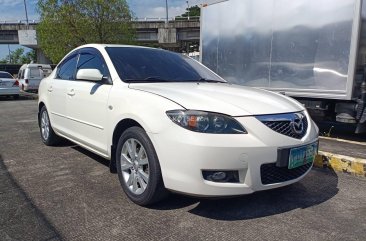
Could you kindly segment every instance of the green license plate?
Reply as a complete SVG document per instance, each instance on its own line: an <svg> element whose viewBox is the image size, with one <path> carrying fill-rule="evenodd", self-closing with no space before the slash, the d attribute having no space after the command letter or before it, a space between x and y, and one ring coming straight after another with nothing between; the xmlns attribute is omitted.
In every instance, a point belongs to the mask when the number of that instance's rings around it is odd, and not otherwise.
<svg viewBox="0 0 366 241"><path fill-rule="evenodd" d="M288 169L291 169L313 162L316 154L317 154L318 144L317 142L305 146L299 147L294 148L290 149L289 161L288 165Z"/></svg>

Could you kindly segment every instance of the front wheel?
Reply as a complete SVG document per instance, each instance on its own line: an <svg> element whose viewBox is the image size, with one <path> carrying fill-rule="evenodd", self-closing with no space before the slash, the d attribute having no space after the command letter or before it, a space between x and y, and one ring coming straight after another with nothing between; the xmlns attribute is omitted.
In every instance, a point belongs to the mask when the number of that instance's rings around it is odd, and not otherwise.
<svg viewBox="0 0 366 241"><path fill-rule="evenodd" d="M52 146L57 144L61 141L61 137L57 136L57 134L53 131L47 110L45 106L43 106L40 111L39 124L40 128L41 136L43 143L47 145L48 146Z"/></svg>
<svg viewBox="0 0 366 241"><path fill-rule="evenodd" d="M124 132L121 136L118 143L116 157L118 176L122 187L127 196L134 202L139 205L148 205L161 200L169 193L165 188L163 183L159 161L154 148L149 138L144 130L139 127L131 127Z"/></svg>

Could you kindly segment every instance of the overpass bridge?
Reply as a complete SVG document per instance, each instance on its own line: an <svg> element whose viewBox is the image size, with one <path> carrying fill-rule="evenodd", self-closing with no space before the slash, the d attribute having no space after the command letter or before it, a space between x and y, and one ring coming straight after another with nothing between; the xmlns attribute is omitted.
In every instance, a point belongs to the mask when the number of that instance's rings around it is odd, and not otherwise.
<svg viewBox="0 0 366 241"><path fill-rule="evenodd" d="M190 45L194 44L198 46L200 34L200 21L199 17L193 17L189 18L177 18L171 19L166 23L164 18L151 18L135 19L132 23L133 28L136 30L136 38L137 42L147 44L153 44L160 47L180 52L184 50L188 50ZM36 32L38 21L32 21L27 24L24 21L12 22L1 21L0 24L0 44L19 44L36 50L37 54L37 62L41 63L45 63L49 62L38 45Z"/></svg>

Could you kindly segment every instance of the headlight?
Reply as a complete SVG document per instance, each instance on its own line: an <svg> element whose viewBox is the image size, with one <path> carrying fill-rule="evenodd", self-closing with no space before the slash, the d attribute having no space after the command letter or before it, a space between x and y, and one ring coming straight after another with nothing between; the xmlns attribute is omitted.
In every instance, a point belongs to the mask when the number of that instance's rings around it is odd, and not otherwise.
<svg viewBox="0 0 366 241"><path fill-rule="evenodd" d="M221 114L208 112L189 110L174 110L170 111L165 112L171 120L178 125L182 127L192 131L204 133L225 134L246 134L247 132L241 124L231 117Z"/></svg>

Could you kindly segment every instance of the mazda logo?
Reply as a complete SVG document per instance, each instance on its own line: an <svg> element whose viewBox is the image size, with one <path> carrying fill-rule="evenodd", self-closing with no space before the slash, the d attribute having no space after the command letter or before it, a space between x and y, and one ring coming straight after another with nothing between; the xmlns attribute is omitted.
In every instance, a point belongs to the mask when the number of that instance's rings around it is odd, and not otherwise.
<svg viewBox="0 0 366 241"><path fill-rule="evenodd" d="M292 128L292 130L294 133L299 135L303 133L304 129L304 125L303 120L305 116L303 114L299 113L295 113L294 115L294 119L293 119L291 124Z"/></svg>

